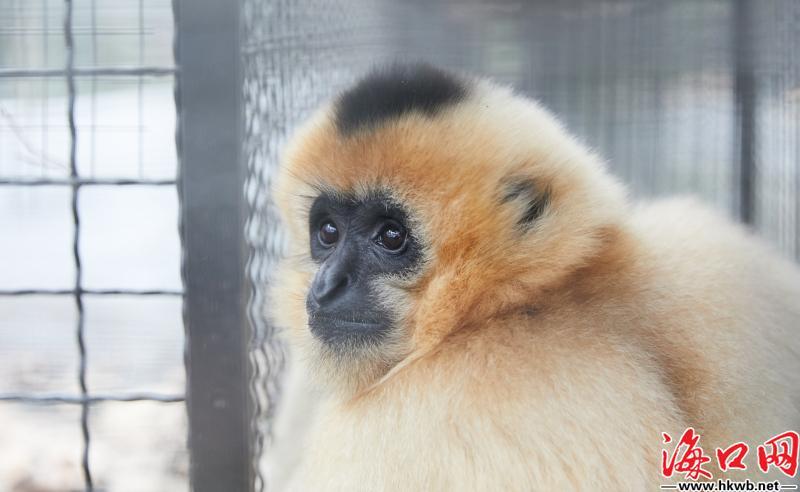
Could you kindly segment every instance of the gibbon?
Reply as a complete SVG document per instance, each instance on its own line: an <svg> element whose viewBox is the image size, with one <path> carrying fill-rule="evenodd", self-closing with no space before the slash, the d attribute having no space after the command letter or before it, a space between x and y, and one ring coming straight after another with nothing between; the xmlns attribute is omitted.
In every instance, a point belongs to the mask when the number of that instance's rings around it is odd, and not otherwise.
<svg viewBox="0 0 800 492"><path fill-rule="evenodd" d="M756 447L777 434L800 427L800 269L742 228L693 199L681 198L638 204L629 203L624 187L608 173L600 159L572 138L551 114L534 102L490 81L451 73L426 65L400 65L374 71L319 111L294 137L287 149L274 195L287 227L290 254L282 262L272 294L272 318L290 334L294 349L322 394L291 481L293 490L542 490L645 491L685 478L663 474L664 459L688 427L701 437L697 443L712 460L701 465L714 478L792 481L773 465L767 474L757 468ZM738 442L750 443L744 469L719 470L714 451Z"/></svg>

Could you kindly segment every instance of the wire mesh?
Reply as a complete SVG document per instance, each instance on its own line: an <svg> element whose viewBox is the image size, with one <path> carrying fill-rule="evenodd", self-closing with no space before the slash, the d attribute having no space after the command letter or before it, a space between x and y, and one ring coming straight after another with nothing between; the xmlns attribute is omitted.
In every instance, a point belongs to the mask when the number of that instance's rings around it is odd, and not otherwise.
<svg viewBox="0 0 800 492"><path fill-rule="evenodd" d="M16 38L42 47L38 54L25 44L9 44L11 50L0 68L0 82L5 82L4 91L11 87L15 90L6 101L20 100L17 92L24 83L43 86L40 124L20 123L11 118L13 113L3 110L2 147L14 149L8 143L20 143L38 167L15 166L19 156L7 154L0 161L0 187L17 189L35 187L53 190L63 187L69 189L69 208L73 233L70 247L74 269L73 285L63 288L0 288L0 298L39 296L70 296L75 308L74 340L77 357L76 380L79 393L0 392L0 403L40 405L76 405L80 410L79 422L82 447L79 460L85 489L91 492L98 484L89 459L92 442L91 409L95 404L143 402L166 403L183 403L184 394L142 391L95 392L88 384L89 361L87 346L85 301L87 297L173 297L183 295L179 288L99 288L87 286L82 242L85 232L80 202L83 189L106 186L139 186L174 187L177 180L145 172L144 138L143 134L144 80L155 77L170 77L176 72L173 66L147 66L145 58L145 10L143 1L138 2L138 55L135 66L113 66L112 60L101 60L98 38L121 33L112 28L103 33L98 26L96 0L89 3L66 0L59 4L45 0L35 5L14 1L0 5L0 16L11 22L0 22L0 39ZM96 167L96 131L115 129L97 124L97 92L100 85L131 77L135 78L138 87L137 156L137 171L130 176L104 175ZM51 111L64 111L66 134L66 163L50 165L52 150ZM51 101L51 81L59 81L65 85L62 99L64 107L58 108ZM77 104L84 96L90 105L87 121L78 122ZM63 13L59 26L55 26L54 11ZM42 138L35 143L27 137L38 131ZM54 51L63 52L63 60L54 60ZM76 23L79 5L81 21ZM89 149L79 153L79 145ZM55 43L60 34L61 48Z"/></svg>
<svg viewBox="0 0 800 492"><path fill-rule="evenodd" d="M263 459L274 438L272 426L279 401L286 360L286 348L264 315L267 299L265 289L272 281L280 282L271 276L276 261L284 252L281 225L270 192L281 149L290 130L323 99L351 80L357 72L356 59L347 55L346 49L357 41L362 53L383 49L377 38L366 39L377 34L370 28L373 11L360 3L313 2L299 9L291 1L244 1L242 54L244 62L243 86L245 127L244 154L248 169L245 191L250 208L246 232L251 251L248 268L253 293L248 307L253 327L251 359L254 374L251 386L256 405L254 459L256 474L256 490L280 490L282 469ZM364 29L345 30L352 26L363 26ZM360 42L350 38L352 33L361 38Z"/></svg>

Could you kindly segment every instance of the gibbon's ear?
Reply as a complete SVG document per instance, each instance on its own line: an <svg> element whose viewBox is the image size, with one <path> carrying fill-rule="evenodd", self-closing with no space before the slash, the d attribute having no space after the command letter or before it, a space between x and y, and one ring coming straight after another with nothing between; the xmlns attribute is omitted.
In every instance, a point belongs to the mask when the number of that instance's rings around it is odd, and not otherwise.
<svg viewBox="0 0 800 492"><path fill-rule="evenodd" d="M517 222L517 226L521 231L526 232L530 229L537 219L543 215L550 203L550 191L549 187L536 182L533 178L525 177L515 177L504 181L502 188L502 203L515 203L520 207L521 212Z"/></svg>

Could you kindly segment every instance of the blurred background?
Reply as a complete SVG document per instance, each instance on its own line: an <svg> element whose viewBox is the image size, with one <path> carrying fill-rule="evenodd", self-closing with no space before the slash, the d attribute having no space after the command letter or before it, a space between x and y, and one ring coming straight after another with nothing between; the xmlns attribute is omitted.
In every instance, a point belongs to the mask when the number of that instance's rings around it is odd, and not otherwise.
<svg viewBox="0 0 800 492"><path fill-rule="evenodd" d="M793 0L715 0L423 1L311 0L0 0L0 491L134 490L269 490L278 484L269 463L273 417L280 404L281 381L292 359L261 315L272 265L282 251L281 230L268 191L286 136L321 103L377 63L423 60L452 69L490 76L544 102L587 144L606 158L611 169L640 197L695 193L754 230L790 258L800 258L800 2Z"/></svg>

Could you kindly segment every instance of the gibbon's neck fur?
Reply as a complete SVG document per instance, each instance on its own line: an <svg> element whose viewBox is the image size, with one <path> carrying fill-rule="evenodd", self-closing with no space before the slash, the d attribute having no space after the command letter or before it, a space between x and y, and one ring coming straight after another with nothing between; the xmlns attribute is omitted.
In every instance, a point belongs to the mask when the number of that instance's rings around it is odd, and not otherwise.
<svg viewBox="0 0 800 492"><path fill-rule="evenodd" d="M395 68L371 75L321 111L299 131L288 148L275 195L289 229L290 250L299 254L284 263L278 278L289 279L273 293L276 322L293 328L292 335L316 373L343 395L355 395L432 350L459 330L481 329L493 317L524 313L534 316L554 297L599 295L603 292L595 277L621 274L619 258L632 244L625 231L626 201L622 187L607 173L599 159L573 140L550 114L534 102L487 81L454 76L426 66ZM422 245L423 259L413 275L387 279L376 287L376 301L390 311L395 321L391 336L381 346L355 354L332 351L308 333L308 317L303 306L316 267L301 253L308 250L308 219L311 202L322 193L358 199L384 193L408 210L412 232Z"/></svg>

